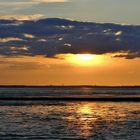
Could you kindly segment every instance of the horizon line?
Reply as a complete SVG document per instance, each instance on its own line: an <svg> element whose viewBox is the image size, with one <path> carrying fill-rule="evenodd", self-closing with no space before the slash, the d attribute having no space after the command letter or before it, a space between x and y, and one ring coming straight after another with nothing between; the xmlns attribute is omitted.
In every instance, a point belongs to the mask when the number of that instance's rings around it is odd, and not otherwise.
<svg viewBox="0 0 140 140"><path fill-rule="evenodd" d="M140 87L140 85L13 85L9 84L11 85L0 85L0 87Z"/></svg>

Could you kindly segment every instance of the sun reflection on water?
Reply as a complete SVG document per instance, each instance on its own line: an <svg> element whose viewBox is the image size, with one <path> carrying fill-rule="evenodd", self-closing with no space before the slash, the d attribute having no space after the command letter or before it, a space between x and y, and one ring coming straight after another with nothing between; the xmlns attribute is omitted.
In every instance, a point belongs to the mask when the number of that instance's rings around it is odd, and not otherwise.
<svg viewBox="0 0 140 140"><path fill-rule="evenodd" d="M83 115L90 115L94 113L92 109L92 105L91 107L90 104L85 104L80 107L79 108L77 111L78 114Z"/></svg>
<svg viewBox="0 0 140 140"><path fill-rule="evenodd" d="M96 115L93 113L95 113L90 103L86 103L84 104L77 109L77 115L79 116L78 123L79 127L80 125L79 130L79 134L82 136L87 137L92 135L94 130L93 131L94 127L93 126L96 120L97 119L93 116Z"/></svg>
<svg viewBox="0 0 140 140"><path fill-rule="evenodd" d="M126 114L125 116L124 112L117 112L112 105L111 107L110 104L111 103L105 103L101 105L97 103L92 103L86 102L78 105L77 108L75 105L75 112L73 112L72 116L67 118L71 124L67 126L69 127L73 127L76 126L75 128L75 132L79 135L83 137L91 137L96 136L97 130L98 132L99 133L104 133L102 132L107 130L105 129L113 129L115 121L120 119L120 125L126 118ZM107 108L108 104L110 107L111 108ZM119 104L118 105L119 107ZM122 124L123 126L123 123ZM101 127L102 126L104 127Z"/></svg>
<svg viewBox="0 0 140 140"><path fill-rule="evenodd" d="M127 135L132 136L131 132L135 132L135 130L139 128L138 124L133 122L140 119L139 114L139 104L132 103L128 104L129 103L96 102L50 102L46 103L42 102L42 105L35 105L19 106L1 107L2 114L4 112L5 117L2 124L8 126L8 122L11 122L11 126L15 123L21 129L17 129L22 132L26 133L31 127L33 135L46 135L59 137L60 139L64 137L70 138L81 139L115 139L119 135L120 137L125 136L127 129ZM12 131L14 130L6 127L3 131ZM10 119L6 123L5 118Z"/></svg>

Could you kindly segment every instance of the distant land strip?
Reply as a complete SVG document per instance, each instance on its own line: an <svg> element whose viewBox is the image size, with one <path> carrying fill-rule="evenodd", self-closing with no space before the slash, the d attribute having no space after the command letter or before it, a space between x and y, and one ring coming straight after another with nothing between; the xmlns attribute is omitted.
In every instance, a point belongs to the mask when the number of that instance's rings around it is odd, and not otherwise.
<svg viewBox="0 0 140 140"><path fill-rule="evenodd" d="M17 97L1 97L0 100L5 101L101 101L105 102L109 101L114 102L140 102L140 97L118 97L112 98L114 97L99 98L92 98L94 97L88 98L90 97L86 98L88 97L83 98L82 96L82 98L76 97L72 98L74 97L21 97L23 98Z"/></svg>
<svg viewBox="0 0 140 140"><path fill-rule="evenodd" d="M0 88L78 88L82 87L97 88L140 88L140 85L135 85L129 86L125 85L121 86L106 86L102 85L104 86L92 85L0 85Z"/></svg>

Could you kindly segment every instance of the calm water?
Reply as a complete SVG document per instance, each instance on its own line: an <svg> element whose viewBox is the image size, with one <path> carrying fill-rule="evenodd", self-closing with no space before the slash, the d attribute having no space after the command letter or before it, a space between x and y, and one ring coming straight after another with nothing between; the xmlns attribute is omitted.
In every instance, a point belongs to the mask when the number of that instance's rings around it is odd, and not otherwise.
<svg viewBox="0 0 140 140"><path fill-rule="evenodd" d="M82 101L82 102L76 101L78 102L70 101L72 102L64 101L4 101L0 101L0 140L26 140L30 139L35 140L88 140L140 140L140 102L134 103L136 102L86 102ZM131 95L139 96L139 89L133 89L129 90L125 89L89 89L85 88L69 89L34 89L30 88L22 89L13 88L9 89L2 88L4 89L0 89L0 95L3 96L52 96L58 95L65 96L66 93L68 97L69 96L76 95L85 96L85 95L92 96L127 96L133 96Z"/></svg>
<svg viewBox="0 0 140 140"><path fill-rule="evenodd" d="M129 97L140 97L140 88L121 88L104 88L96 87L98 88L92 87L64 87L55 87L33 88L29 87L21 88L16 88L12 87L14 88L0 88L0 97L25 97L29 96L32 97L36 96L53 97L64 97L64 96L68 97L72 96L70 97Z"/></svg>

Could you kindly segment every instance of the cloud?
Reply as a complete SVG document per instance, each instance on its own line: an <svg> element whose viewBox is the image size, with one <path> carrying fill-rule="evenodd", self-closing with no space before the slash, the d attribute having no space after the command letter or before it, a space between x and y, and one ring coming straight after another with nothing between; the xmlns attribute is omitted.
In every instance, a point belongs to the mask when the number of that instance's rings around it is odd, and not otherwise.
<svg viewBox="0 0 140 140"><path fill-rule="evenodd" d="M18 1L16 0L11 0L13 1L9 0L5 1L6 0L2 0L1 2L0 0L0 5L12 5L10 6L15 5L30 5L44 3L53 3L64 2L68 2L68 0L27 0L29 1L25 0L21 0L23 1L19 0Z"/></svg>
<svg viewBox="0 0 140 140"><path fill-rule="evenodd" d="M23 1L24 2L21 1L17 2L19 1L14 1L10 2L12 1L6 1L8 2L3 1L1 2L0 0L0 5L4 6L2 5L6 6L9 5L7 6L20 5L24 5L35 4L37 4L31 1L27 1L29 2L26 1L25 2Z"/></svg>
<svg viewBox="0 0 140 140"><path fill-rule="evenodd" d="M140 51L136 51L138 52L129 52L125 54L126 53L122 54L124 53L118 55L114 55L114 57L118 57L122 58L120 57L128 59L133 59L139 57L140 57Z"/></svg>
<svg viewBox="0 0 140 140"><path fill-rule="evenodd" d="M34 2L46 3L50 3L63 2L67 2L69 0L31 0Z"/></svg>
<svg viewBox="0 0 140 140"><path fill-rule="evenodd" d="M73 53L71 54L87 53L96 54L117 53L121 53L114 56L115 57L122 57L128 59L140 58L140 26L127 25L107 24L102 24L85 22L81 22L62 19L52 18L45 19L22 21L22 24L15 25L15 21L17 23L21 21L15 20L0 20L0 55L11 56L17 56L21 55L30 56L42 55L46 57L54 57L58 54L66 54Z"/></svg>
<svg viewBox="0 0 140 140"><path fill-rule="evenodd" d="M34 35L25 33L23 34L25 38L34 38Z"/></svg>
<svg viewBox="0 0 140 140"><path fill-rule="evenodd" d="M17 16L19 14L20 15L24 13L29 14L29 12L26 11L30 11L30 15L31 14L36 13L36 12L41 10L39 7L50 5L50 3L58 4L59 3L65 3L70 1L68 0L0 0L0 13L3 14L18 14L13 17L15 17L17 20L20 16ZM37 6L37 8L38 6L37 11L36 11L36 7L35 9L33 8ZM40 14L37 13L39 16ZM41 13L40 11L39 13ZM2 14L1 16L3 16Z"/></svg>
<svg viewBox="0 0 140 140"><path fill-rule="evenodd" d="M21 41L23 39L14 37L9 37L7 38L0 38L0 43L4 43L12 41Z"/></svg>
<svg viewBox="0 0 140 140"><path fill-rule="evenodd" d="M122 33L122 31L118 31L114 34L117 36L120 36Z"/></svg>
<svg viewBox="0 0 140 140"><path fill-rule="evenodd" d="M8 19L19 20L17 21L22 20L37 20L42 18L46 16L42 14L34 14L32 15L0 15L0 19L5 19L10 20Z"/></svg>

